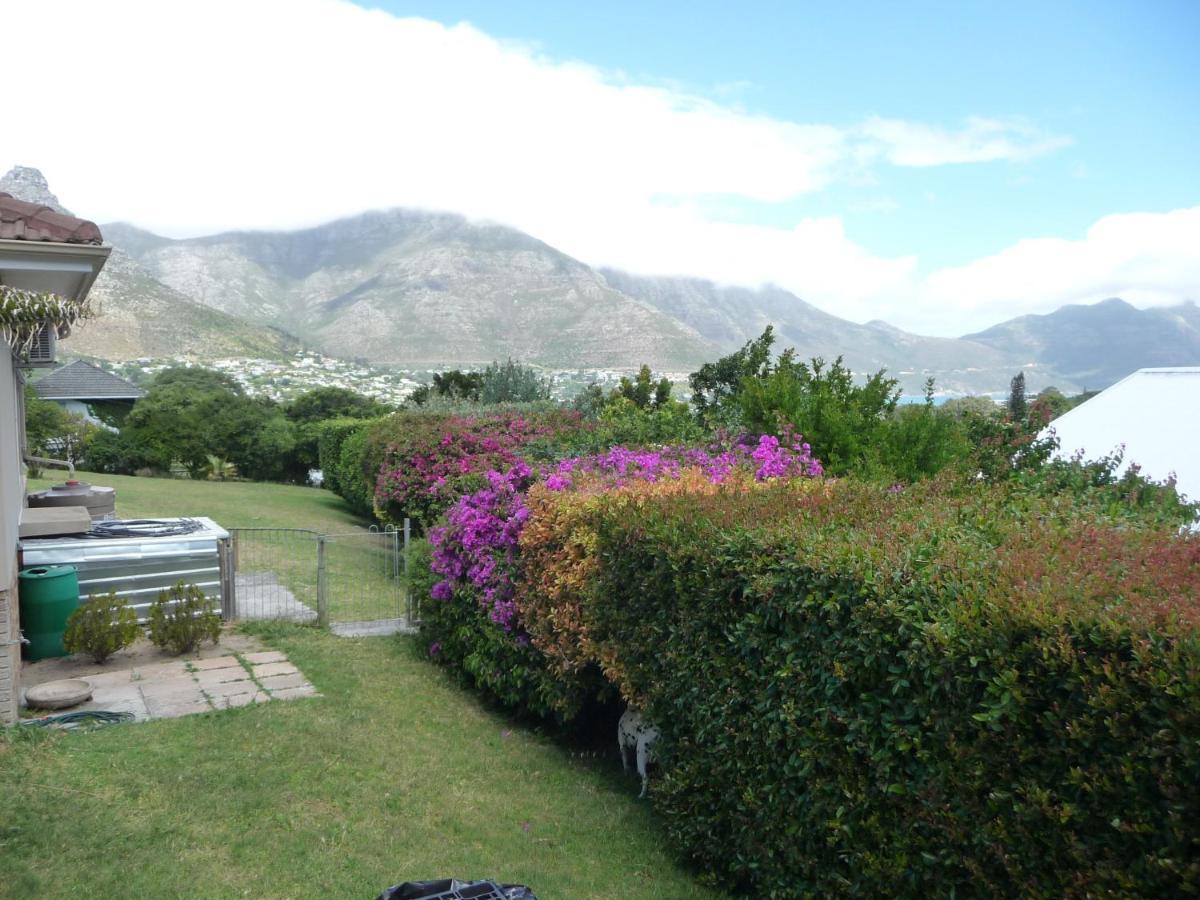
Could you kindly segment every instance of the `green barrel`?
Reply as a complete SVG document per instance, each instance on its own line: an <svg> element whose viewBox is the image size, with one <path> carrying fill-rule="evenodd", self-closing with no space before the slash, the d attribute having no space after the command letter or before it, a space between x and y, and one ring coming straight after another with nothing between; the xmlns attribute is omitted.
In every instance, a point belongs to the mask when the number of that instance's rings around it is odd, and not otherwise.
<svg viewBox="0 0 1200 900"><path fill-rule="evenodd" d="M32 661L50 657L59 657L67 655L63 642L67 619L79 604L79 590L77 570L72 566L42 566L25 569L19 575L20 621L21 630L29 642L24 649L25 658Z"/></svg>

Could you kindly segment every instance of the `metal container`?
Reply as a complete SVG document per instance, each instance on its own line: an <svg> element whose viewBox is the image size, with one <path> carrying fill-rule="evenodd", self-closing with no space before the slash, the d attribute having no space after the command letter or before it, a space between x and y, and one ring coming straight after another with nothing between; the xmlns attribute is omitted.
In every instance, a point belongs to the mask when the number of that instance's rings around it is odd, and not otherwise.
<svg viewBox="0 0 1200 900"><path fill-rule="evenodd" d="M223 613L227 613L226 604L232 601L229 533L208 518L185 519L174 518L151 520L114 520L96 524L88 535L25 539L19 543L23 566L72 565L78 570L79 594L83 597L115 591L117 595L128 599L140 622L147 622L150 606L161 592L180 581L195 585L220 604ZM173 530L187 533L161 534Z"/></svg>
<svg viewBox="0 0 1200 900"><path fill-rule="evenodd" d="M76 569L69 565L39 565L19 572L19 597L22 632L30 642L25 648L25 657L31 661L67 655L63 642L68 619L78 606L80 598Z"/></svg>
<svg viewBox="0 0 1200 900"><path fill-rule="evenodd" d="M31 492L27 498L27 505L32 508L72 506L81 506L86 508L92 521L111 520L115 517L115 489L111 487L94 486L89 483L73 480L69 480L64 483L55 485L43 491Z"/></svg>

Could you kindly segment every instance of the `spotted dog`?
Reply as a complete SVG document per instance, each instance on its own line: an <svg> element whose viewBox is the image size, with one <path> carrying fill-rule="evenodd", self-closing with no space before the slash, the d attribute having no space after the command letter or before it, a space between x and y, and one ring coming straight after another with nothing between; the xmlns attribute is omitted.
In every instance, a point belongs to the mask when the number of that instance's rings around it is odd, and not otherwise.
<svg viewBox="0 0 1200 900"><path fill-rule="evenodd" d="M636 769L642 780L642 788L639 797L645 797L648 785L647 764L652 758L652 746L659 737L659 730L645 720L641 712L630 705L621 716L618 726L618 740L624 771L629 771L628 750L635 749L636 755Z"/></svg>

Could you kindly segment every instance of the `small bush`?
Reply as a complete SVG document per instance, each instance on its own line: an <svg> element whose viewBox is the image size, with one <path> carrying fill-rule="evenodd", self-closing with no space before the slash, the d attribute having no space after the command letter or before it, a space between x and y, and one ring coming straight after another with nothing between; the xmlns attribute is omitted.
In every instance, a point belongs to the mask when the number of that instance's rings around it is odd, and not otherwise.
<svg viewBox="0 0 1200 900"><path fill-rule="evenodd" d="M149 635L154 644L176 655L193 652L206 638L215 644L219 642L221 621L212 599L207 597L197 586L180 581L168 590L161 591L150 612Z"/></svg>
<svg viewBox="0 0 1200 900"><path fill-rule="evenodd" d="M135 613L125 598L118 597L113 590L103 595L93 595L76 609L68 619L64 639L64 646L70 653L88 653L97 664L102 664L114 653L132 644L140 634Z"/></svg>

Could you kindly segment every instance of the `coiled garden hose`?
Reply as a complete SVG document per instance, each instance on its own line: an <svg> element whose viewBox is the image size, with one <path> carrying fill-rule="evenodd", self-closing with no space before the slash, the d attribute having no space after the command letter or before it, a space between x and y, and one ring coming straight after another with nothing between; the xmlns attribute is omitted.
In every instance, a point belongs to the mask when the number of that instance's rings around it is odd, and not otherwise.
<svg viewBox="0 0 1200 900"><path fill-rule="evenodd" d="M134 714L127 712L118 712L98 710L90 710L63 713L41 717L21 720L21 725L36 727L46 727L71 730L89 726L94 727L101 727L118 724L134 720Z"/></svg>

